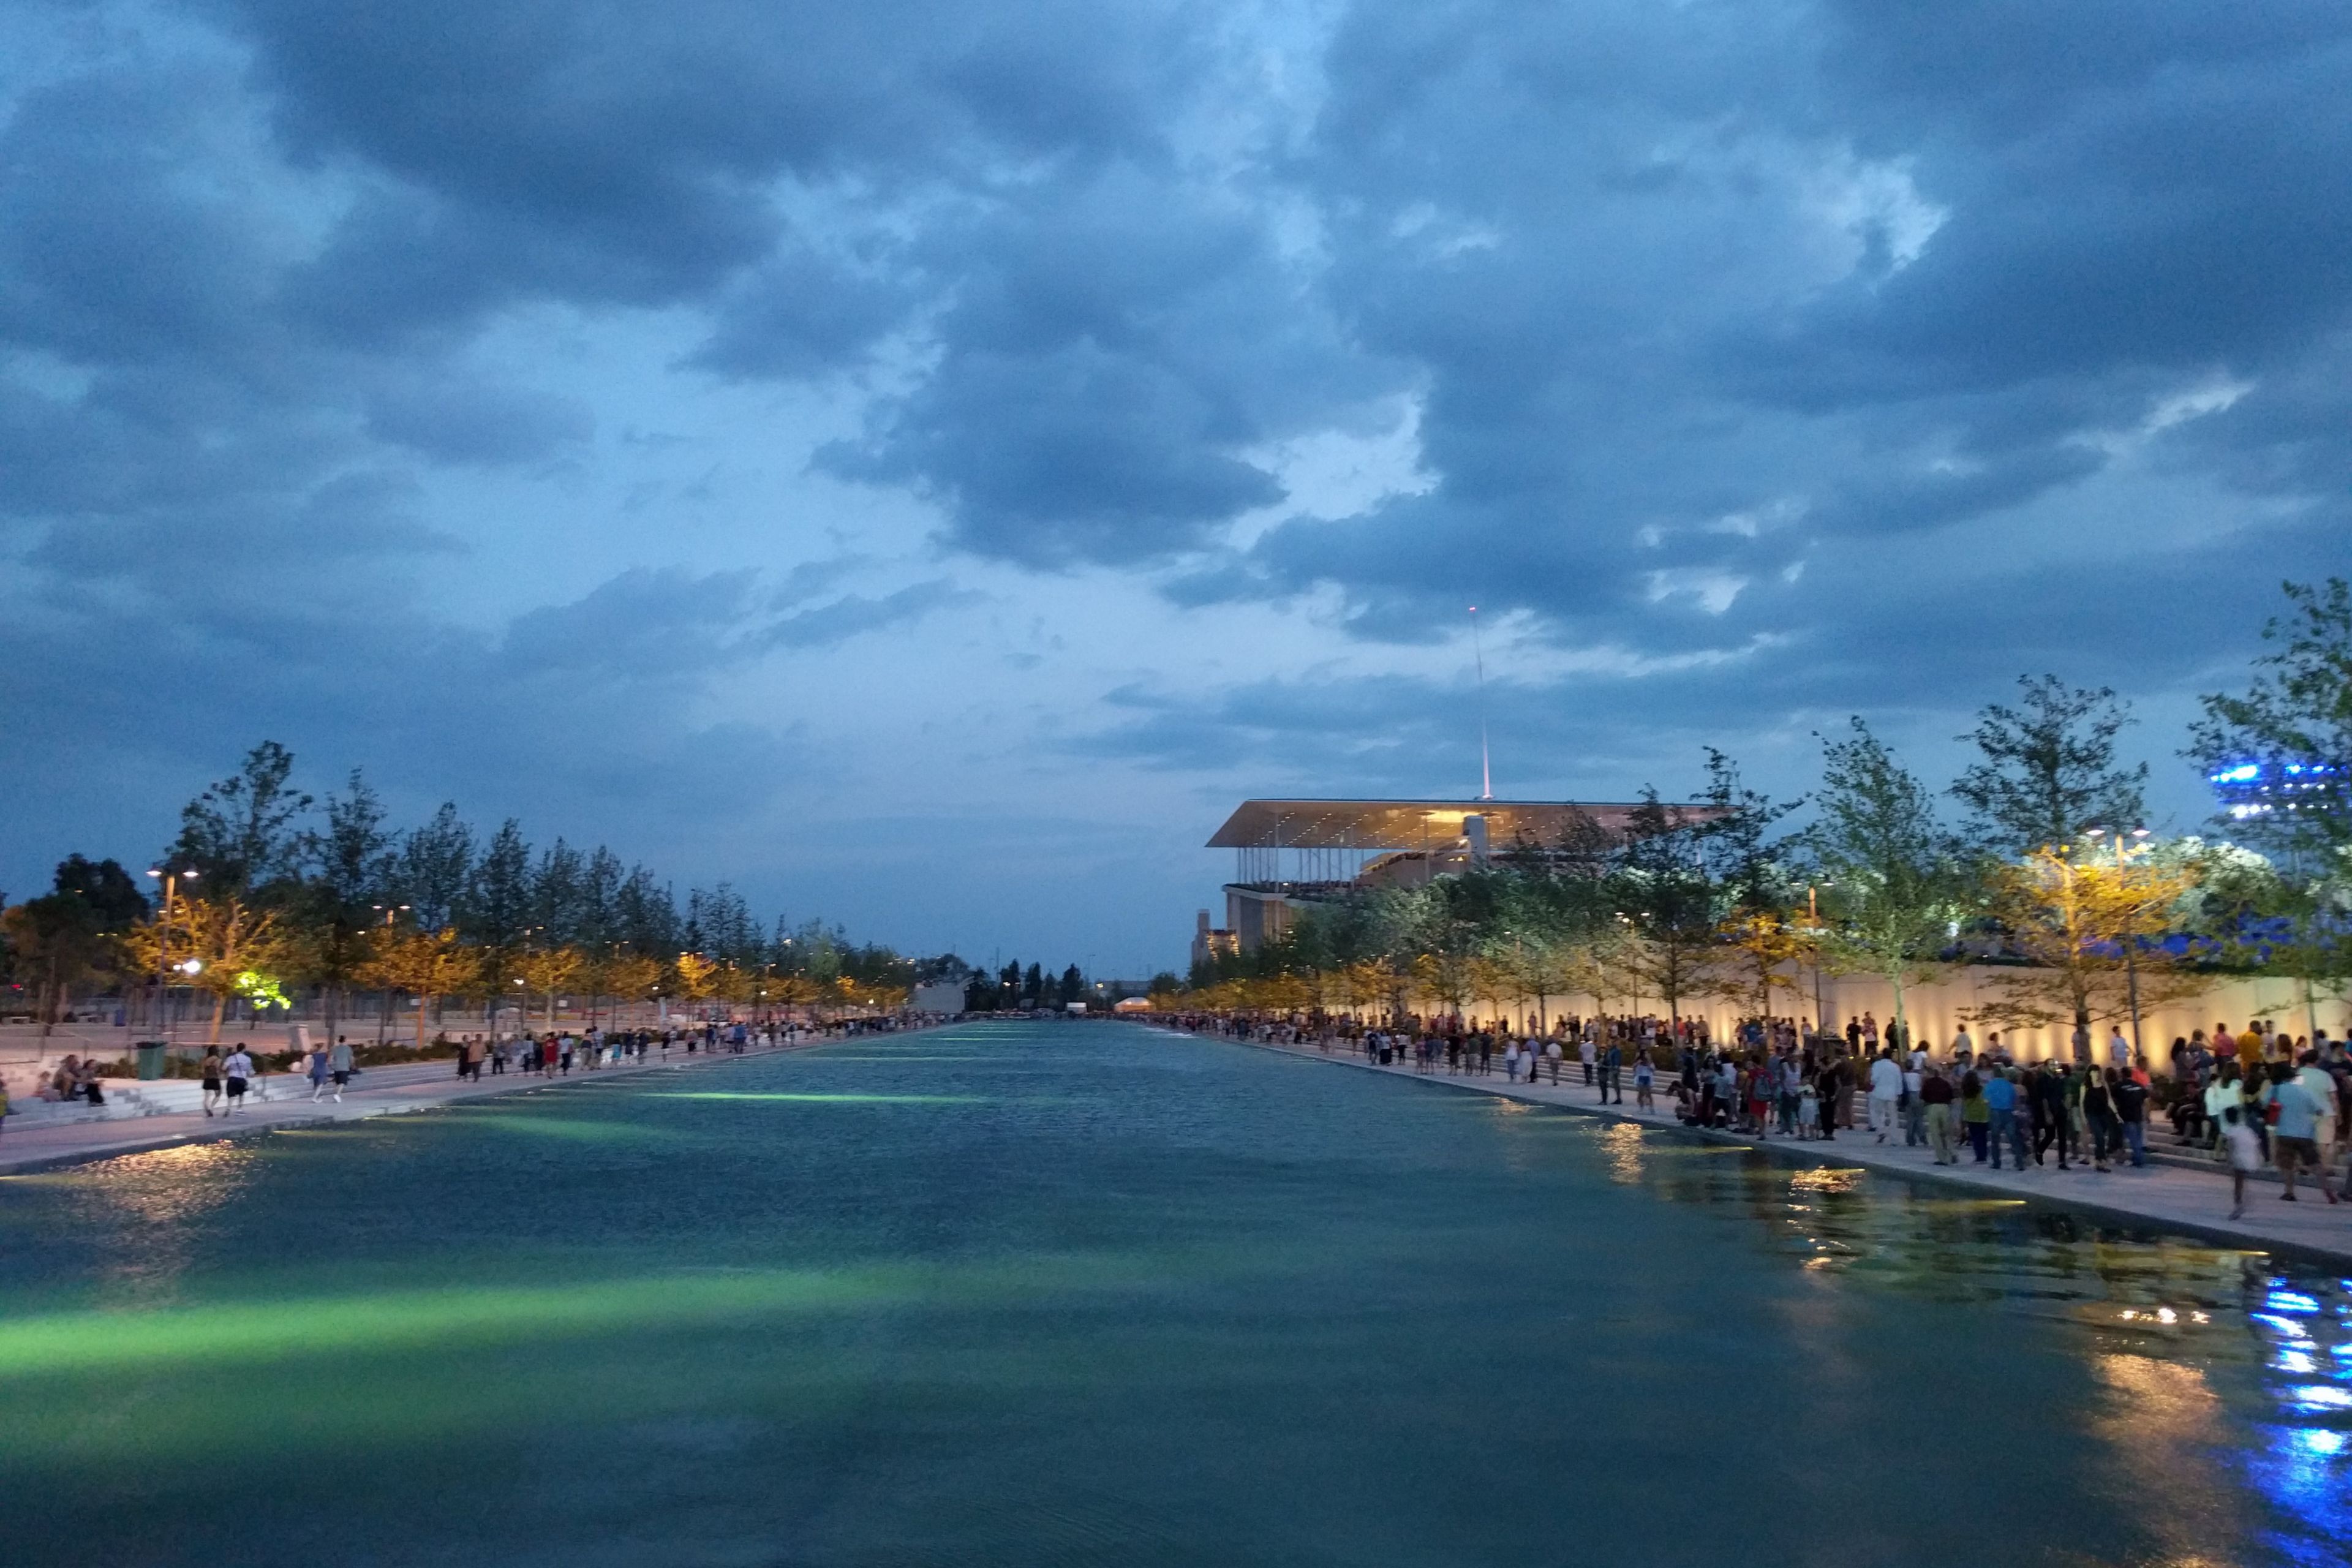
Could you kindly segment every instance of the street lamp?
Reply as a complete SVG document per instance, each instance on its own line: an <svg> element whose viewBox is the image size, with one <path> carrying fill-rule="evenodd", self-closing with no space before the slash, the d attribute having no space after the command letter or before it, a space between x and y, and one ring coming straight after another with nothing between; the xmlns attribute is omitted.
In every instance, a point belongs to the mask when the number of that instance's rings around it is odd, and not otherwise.
<svg viewBox="0 0 2352 1568"><path fill-rule="evenodd" d="M383 1001L379 1012L379 1028L378 1047L383 1047L387 1041L391 990L387 987L383 994ZM383 915L383 926L387 932L393 928L397 912L407 910L412 907L406 904L391 905L376 904L372 908Z"/></svg>
<svg viewBox="0 0 2352 1568"><path fill-rule="evenodd" d="M159 954L157 1008L162 1016L167 1044L175 1038L168 999L169 975L168 948L172 924L173 908L177 880L184 878L192 881L198 879L200 874L196 869L173 870L151 867L146 875L163 881L164 893L163 917L158 931Z"/></svg>
<svg viewBox="0 0 2352 1568"><path fill-rule="evenodd" d="M2137 934L2136 930L2124 932L2124 946L2126 963L2128 997L2133 1026L2132 1045L2136 1059L2144 1057L2141 1013L2137 984L2136 952ZM2120 831L2113 835L2116 868L2120 878L2125 868L2128 850L2144 847L2144 842L2149 836L2149 830L2143 826L2131 829L2127 835ZM2105 826L2092 826L2086 830L2086 837L2095 842L2108 836ZM2126 837L2135 841L2127 849Z"/></svg>

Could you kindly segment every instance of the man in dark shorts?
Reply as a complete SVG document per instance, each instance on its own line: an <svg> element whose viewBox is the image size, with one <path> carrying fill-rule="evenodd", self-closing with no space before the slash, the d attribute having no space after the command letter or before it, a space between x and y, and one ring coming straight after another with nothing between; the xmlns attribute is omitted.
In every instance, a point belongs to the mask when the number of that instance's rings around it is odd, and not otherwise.
<svg viewBox="0 0 2352 1568"><path fill-rule="evenodd" d="M225 1114L235 1115L241 1105L254 1070L253 1060L241 1045L233 1051L223 1064L226 1080L226 1108Z"/></svg>

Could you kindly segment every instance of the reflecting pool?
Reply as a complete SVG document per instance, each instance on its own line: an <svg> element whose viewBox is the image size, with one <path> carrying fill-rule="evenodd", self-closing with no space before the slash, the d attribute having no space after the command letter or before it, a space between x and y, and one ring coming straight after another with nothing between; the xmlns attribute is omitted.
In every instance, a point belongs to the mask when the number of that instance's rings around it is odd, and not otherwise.
<svg viewBox="0 0 2352 1568"><path fill-rule="evenodd" d="M1437 1564L2338 1563L2352 1558L2352 1291L2345 1279L2186 1240L2143 1237L1849 1171L1790 1169L1748 1152L1249 1048L1097 1022L992 1026L548 1088L430 1113L139 1155L0 1184L0 1559L11 1564Z"/></svg>

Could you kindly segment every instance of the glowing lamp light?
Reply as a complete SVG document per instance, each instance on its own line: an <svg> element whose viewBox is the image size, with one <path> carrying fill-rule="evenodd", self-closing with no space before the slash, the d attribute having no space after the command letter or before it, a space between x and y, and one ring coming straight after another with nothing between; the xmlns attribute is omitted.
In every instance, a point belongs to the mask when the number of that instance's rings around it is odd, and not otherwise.
<svg viewBox="0 0 2352 1568"><path fill-rule="evenodd" d="M190 958L174 966L183 973L192 977L203 972L204 964L199 959Z"/></svg>

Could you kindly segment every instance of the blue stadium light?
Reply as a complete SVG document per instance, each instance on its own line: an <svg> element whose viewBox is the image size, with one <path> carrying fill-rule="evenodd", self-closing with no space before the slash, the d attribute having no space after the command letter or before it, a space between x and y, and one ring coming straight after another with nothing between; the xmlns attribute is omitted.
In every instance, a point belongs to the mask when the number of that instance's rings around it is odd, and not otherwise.
<svg viewBox="0 0 2352 1568"><path fill-rule="evenodd" d="M2284 760L2272 763L2251 760L2230 764L2208 775L2228 816L2240 820L2285 814L2323 813L2340 808L2344 766L2331 763Z"/></svg>

